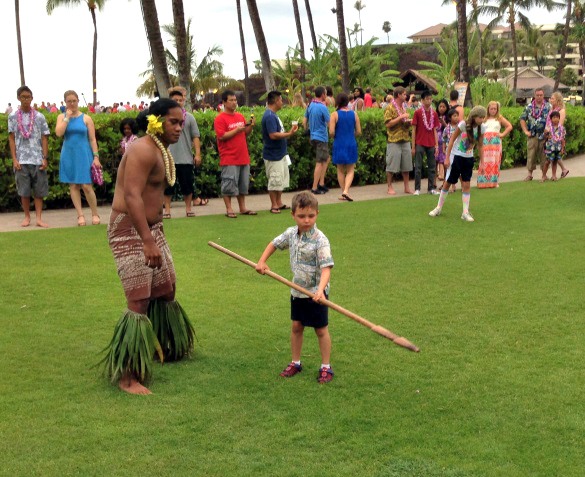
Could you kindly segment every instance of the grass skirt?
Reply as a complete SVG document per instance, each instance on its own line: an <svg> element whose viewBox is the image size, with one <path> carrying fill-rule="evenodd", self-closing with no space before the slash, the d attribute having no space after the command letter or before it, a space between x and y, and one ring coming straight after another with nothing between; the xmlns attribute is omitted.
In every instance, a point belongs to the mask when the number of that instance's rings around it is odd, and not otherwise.
<svg viewBox="0 0 585 477"><path fill-rule="evenodd" d="M147 316L127 309L116 325L113 337L110 343L104 350L107 354L100 363L104 364L105 372L113 383L117 383L125 373L130 373L142 383L148 382L152 375L154 353L157 352L162 363L163 355L162 350L151 323Z"/></svg>
<svg viewBox="0 0 585 477"><path fill-rule="evenodd" d="M162 349L165 361L177 361L190 354L193 351L195 331L184 310L177 301L168 302L160 299L150 301L147 313L152 323L154 331Z"/></svg>

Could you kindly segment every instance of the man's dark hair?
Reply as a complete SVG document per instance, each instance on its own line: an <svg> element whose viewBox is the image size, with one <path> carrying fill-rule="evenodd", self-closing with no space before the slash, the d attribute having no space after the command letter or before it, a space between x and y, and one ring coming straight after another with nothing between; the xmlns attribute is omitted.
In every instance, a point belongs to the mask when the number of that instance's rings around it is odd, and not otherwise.
<svg viewBox="0 0 585 477"><path fill-rule="evenodd" d="M459 92L455 90L452 90L450 93L450 99L451 101L455 101L458 100L459 96Z"/></svg>
<svg viewBox="0 0 585 477"><path fill-rule="evenodd" d="M19 97L22 92L27 92L31 94L31 97L33 94L31 90L28 86L24 85L17 89L17 98Z"/></svg>
<svg viewBox="0 0 585 477"><path fill-rule="evenodd" d="M230 96L236 96L235 92L232 90L226 90L224 91L223 91L221 96L222 102L226 102Z"/></svg>
<svg viewBox="0 0 585 477"><path fill-rule="evenodd" d="M268 105L271 105L275 103L278 98L282 96L282 94L281 92L277 90L272 90L274 91L270 91L267 96L267 101Z"/></svg>
<svg viewBox="0 0 585 477"><path fill-rule="evenodd" d="M429 90L425 90L421 95L421 99L423 100L428 97L431 96L432 98L432 94Z"/></svg>
<svg viewBox="0 0 585 477"><path fill-rule="evenodd" d="M162 98L150 103L148 110L144 110L137 116L136 121L140 130L146 131L148 125L148 121L147 116L151 114L157 116L166 116L170 109L176 108L180 108L179 104L175 101L171 99L167 98Z"/></svg>
<svg viewBox="0 0 585 477"><path fill-rule="evenodd" d="M403 87L399 86L394 89L393 94L394 98L397 98L407 90Z"/></svg>
<svg viewBox="0 0 585 477"><path fill-rule="evenodd" d="M314 91L314 94L315 98L320 98L325 92L326 94L326 88L322 86L317 86Z"/></svg>

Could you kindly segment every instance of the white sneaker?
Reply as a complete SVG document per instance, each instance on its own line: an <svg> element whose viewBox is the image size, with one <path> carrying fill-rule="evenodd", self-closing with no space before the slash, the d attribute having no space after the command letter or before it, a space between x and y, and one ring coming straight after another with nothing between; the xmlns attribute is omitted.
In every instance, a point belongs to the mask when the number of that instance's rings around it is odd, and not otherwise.
<svg viewBox="0 0 585 477"><path fill-rule="evenodd" d="M420 195L420 191L419 190L415 190L413 195L418 196Z"/></svg>
<svg viewBox="0 0 585 477"><path fill-rule="evenodd" d="M429 216L434 217L439 216L441 213L441 208L437 207L428 213Z"/></svg>
<svg viewBox="0 0 585 477"><path fill-rule="evenodd" d="M434 195L439 195L439 192L435 189L433 189L429 191L429 194Z"/></svg>
<svg viewBox="0 0 585 477"><path fill-rule="evenodd" d="M472 215L468 212L469 213L464 213L461 215L461 219L467 222L474 222L474 219Z"/></svg>

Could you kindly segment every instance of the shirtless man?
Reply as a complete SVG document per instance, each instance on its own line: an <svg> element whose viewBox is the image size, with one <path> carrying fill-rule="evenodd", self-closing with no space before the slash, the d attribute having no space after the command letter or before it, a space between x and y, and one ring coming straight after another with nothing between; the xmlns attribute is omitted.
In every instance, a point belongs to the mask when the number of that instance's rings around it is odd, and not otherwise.
<svg viewBox="0 0 585 477"><path fill-rule="evenodd" d="M133 142L128 148L119 166L108 230L108 237L127 300L127 310L118 323L107 355L104 359L107 374L123 391L133 394L150 394L150 390L143 385L149 378L152 372L153 357L156 349L160 360L177 360L189 354L193 345L193 329L182 309L175 300L175 273L171 255L162 228L162 213L163 193L166 186L174 184L174 164L167 146L179 140L183 125L183 111L174 100L161 99L151 105L148 114L138 118L139 128L147 130L147 135ZM139 326L146 337L139 345L121 346L126 332ZM168 322L178 322L187 327L187 337L167 337L167 329L179 329L168 326ZM134 353L128 350L145 349L144 353ZM176 345L186 340L187 345ZM132 332L132 338L141 334Z"/></svg>

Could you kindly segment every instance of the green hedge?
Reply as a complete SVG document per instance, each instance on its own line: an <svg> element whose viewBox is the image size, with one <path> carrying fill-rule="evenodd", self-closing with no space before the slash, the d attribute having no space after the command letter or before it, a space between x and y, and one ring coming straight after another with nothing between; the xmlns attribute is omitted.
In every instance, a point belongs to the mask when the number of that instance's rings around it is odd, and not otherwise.
<svg viewBox="0 0 585 477"><path fill-rule="evenodd" d="M358 139L359 160L356 166L354 185L378 184L385 181L385 160L386 134L383 122L383 111L379 109L370 109L359 113L363 134ZM117 114L93 114L100 153L100 159L104 167L104 185L95 189L100 203L111 202L120 157L118 153L120 137L119 128L120 120L136 114L130 112ZM201 134L202 152L202 166L197 170L196 187L203 197L217 197L220 193L220 170L213 125L216 112L195 113ZM288 150L292 160L291 173L291 190L307 189L312 185L314 162L308 138L302 135L302 128L289 142ZM0 114L0 210L20 208L16 192L8 143L7 116ZM502 109L502 114L512 122L514 129L510 137L504 140L503 169L526 163L526 142L519 125L520 107L510 107ZM59 159L62 140L53 134L49 141L49 195L46 202L52 208L70 205L67 185L59 183ZM251 181L250 190L251 194L265 191L267 182L262 159L262 141L259 123L264 110L256 107L257 125L254 132L247 138L251 159ZM585 130L585 108L567 106L567 155L574 155L585 151L585 135L577 132ZM304 112L300 109L286 108L278 112L287 130L292 121L301 118ZM55 128L57 113L47 113L46 117L51 131ZM328 171L328 183L336 183L335 167L331 165ZM243 115L249 116L251 109L242 108Z"/></svg>

